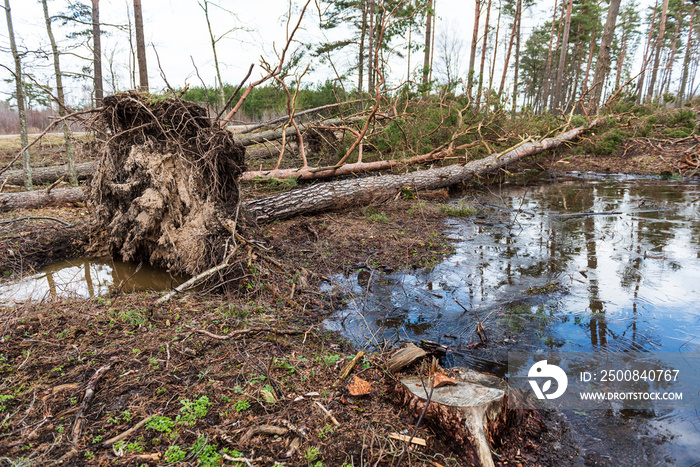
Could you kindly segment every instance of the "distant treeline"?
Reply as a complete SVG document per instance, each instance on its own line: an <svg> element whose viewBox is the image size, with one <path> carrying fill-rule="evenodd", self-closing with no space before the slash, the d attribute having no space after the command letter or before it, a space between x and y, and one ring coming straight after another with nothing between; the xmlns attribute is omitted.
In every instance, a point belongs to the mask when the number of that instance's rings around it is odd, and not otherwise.
<svg viewBox="0 0 700 467"><path fill-rule="evenodd" d="M286 114L287 110L288 95L281 86L267 85L253 88L242 106L241 110L234 119L237 120L258 121L271 119ZM303 87L297 90L292 86L288 87L291 99L296 95L293 106L296 111L313 108L346 100L348 96L340 88L334 87L333 82L327 81L312 87ZM217 88L191 87L181 96L183 100L197 103L216 111L220 110L222 106L220 94ZM224 87L226 98L229 99L237 87L226 83ZM242 88L237 94L230 107L234 106L246 88Z"/></svg>

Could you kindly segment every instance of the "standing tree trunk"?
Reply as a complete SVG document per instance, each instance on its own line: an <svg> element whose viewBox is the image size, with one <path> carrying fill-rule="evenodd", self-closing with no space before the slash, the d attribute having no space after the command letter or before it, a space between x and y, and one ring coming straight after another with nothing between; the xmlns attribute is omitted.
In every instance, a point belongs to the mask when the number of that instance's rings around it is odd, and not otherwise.
<svg viewBox="0 0 700 467"><path fill-rule="evenodd" d="M691 56L691 49L695 12L695 2L692 2L691 13L688 30L688 36L684 61L683 65L680 89L676 103L676 107L680 107L683 103L687 84L690 60Z"/></svg>
<svg viewBox="0 0 700 467"><path fill-rule="evenodd" d="M619 11L621 0L611 0L606 21L597 60L593 82L594 87L592 96L591 107L591 111L597 111L603 92L604 83L610 67L610 52L617 18Z"/></svg>
<svg viewBox="0 0 700 467"><path fill-rule="evenodd" d="M514 77L512 103L512 117L515 117L518 93L519 58L520 49L521 31L522 3L522 0L517 0L516 15L517 24L516 39L515 64Z"/></svg>
<svg viewBox="0 0 700 467"><path fill-rule="evenodd" d="M60 66L59 54L51 26L51 19L48 12L47 0L42 0L42 4L47 32L49 38L52 51L56 81L56 85L58 112L60 117L64 117L66 114L64 91ZM64 137L64 147L68 161L68 170L70 183L74 186L78 185L75 163L75 157L73 147L71 140L71 135L70 128L64 119L62 126Z"/></svg>
<svg viewBox="0 0 700 467"><path fill-rule="evenodd" d="M372 93L374 89L374 56L375 40L374 33L375 35L374 26L375 0L369 0L369 29L368 60L367 66L368 80L368 92Z"/></svg>
<svg viewBox="0 0 700 467"><path fill-rule="evenodd" d="M364 67L365 44L365 40L367 29L367 7L366 0L362 0L360 3L362 11L361 30L360 42L359 46L358 67L358 93L360 98L362 97L363 83L364 75L363 77Z"/></svg>
<svg viewBox="0 0 700 467"><path fill-rule="evenodd" d="M428 88L431 62L430 58L431 56L431 41L433 0L428 0L427 18L426 22L424 55L423 74L423 79L422 83L427 93Z"/></svg>
<svg viewBox="0 0 700 467"><path fill-rule="evenodd" d="M516 31L516 20L514 17L510 38L509 43L506 54L503 72L500 83L498 95L500 100L504 90L507 73L510 57L512 52L512 48L514 43Z"/></svg>
<svg viewBox="0 0 700 467"><path fill-rule="evenodd" d="M92 0L92 18L93 40L93 55L94 77L94 92L95 106L100 107L104 98L103 87L102 69L101 50L101 36L99 14L99 0Z"/></svg>
<svg viewBox="0 0 700 467"><path fill-rule="evenodd" d="M204 12L210 39L214 59L216 75L219 87L219 95L222 107L226 102L224 84L222 80L216 47L216 38L214 37L208 12L208 8L209 4L208 0L203 0L198 3Z"/></svg>
<svg viewBox="0 0 700 467"><path fill-rule="evenodd" d="M5 7L7 24L11 50L15 65L15 73L14 73L16 88L16 96L20 125L20 136L22 148L26 148L28 144L27 125L26 120L25 99L22 76L21 59L17 50L12 22L11 11L9 0L5 0ZM33 189L31 169L29 152L25 149L22 154L22 163L25 175L25 187L28 191Z"/></svg>
<svg viewBox="0 0 700 467"><path fill-rule="evenodd" d="M491 68L489 76L489 90L493 90L493 81L498 53L498 43L500 31L501 11L500 7L498 11L497 21L497 25L495 35L494 48L492 60Z"/></svg>
<svg viewBox="0 0 700 467"><path fill-rule="evenodd" d="M561 106L563 98L563 83L566 72L566 60L567 56L571 22L572 0L568 0L565 20L564 31L561 44L555 91L552 108L551 111L560 106Z"/></svg>
<svg viewBox="0 0 700 467"><path fill-rule="evenodd" d="M134 11L135 29L137 51L137 55L139 74L140 90L143 91L148 92L149 88L146 56L146 52L144 36L143 21L141 5L141 0L133 0Z"/></svg>
<svg viewBox="0 0 700 467"><path fill-rule="evenodd" d="M674 34L674 38L671 49L670 55L667 66L666 71L666 76L664 80L665 85L666 86L662 85L662 91L664 88L667 93L669 90L671 80L673 65L675 60L676 48L680 30L680 26L682 22L684 2L681 0L680 7L677 14L676 22L676 26Z"/></svg>
<svg viewBox="0 0 700 467"><path fill-rule="evenodd" d="M550 34L550 38L547 57L544 79L544 83L542 87L542 93L540 106L541 110L547 108L547 103L549 99L549 81L551 70L551 66L553 50L554 36L556 22L557 8L558 4L556 0L553 10L553 14Z"/></svg>
<svg viewBox="0 0 700 467"><path fill-rule="evenodd" d="M479 30L480 12L481 4L481 0L475 0L475 6L474 23L473 34L470 52L470 57L468 73L467 95L471 98L471 92L473 83L474 75L474 70L475 58L477 46Z"/></svg>
<svg viewBox="0 0 700 467"><path fill-rule="evenodd" d="M663 46L663 40L667 16L669 0L664 0L659 28L659 33L655 45L654 62L652 70L651 81L647 93L647 101L652 102L654 95L654 90L657 78L657 75L660 62L661 50Z"/></svg>
<svg viewBox="0 0 700 467"><path fill-rule="evenodd" d="M644 52L642 65L637 84L637 105L641 104L643 93L643 88L645 77L646 69L649 63L650 53L654 53L651 49L652 37L653 31L655 24L658 7L658 0L657 0L654 7L652 19L649 30Z"/></svg>
<svg viewBox="0 0 700 467"><path fill-rule="evenodd" d="M476 95L477 103L477 107L479 106L482 92L484 77L484 68L487 48L489 27L491 6L492 2L488 0L486 16L484 28L484 32L481 57L477 96Z"/></svg>

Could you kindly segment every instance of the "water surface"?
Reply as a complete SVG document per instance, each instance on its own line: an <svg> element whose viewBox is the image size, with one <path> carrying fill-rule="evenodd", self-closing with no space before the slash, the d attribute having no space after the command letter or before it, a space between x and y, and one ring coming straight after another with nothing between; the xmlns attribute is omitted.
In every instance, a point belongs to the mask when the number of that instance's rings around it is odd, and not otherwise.
<svg viewBox="0 0 700 467"><path fill-rule="evenodd" d="M433 269L410 274L374 275L372 284L359 286L356 276L336 279L353 297L349 306L327 324L362 346L380 346L389 341L426 339L443 343L450 348L446 364L466 366L506 376L507 350L559 349L563 351L636 352L700 352L700 188L697 182L669 181L643 177L581 175L520 185L516 183L485 191L476 202L484 212L482 218L450 219L447 224L457 252ZM694 411L567 413L585 448L597 461L614 465L691 465L700 459L700 420ZM476 334L477 315L488 329L489 351L472 350L468 346L480 340Z"/></svg>

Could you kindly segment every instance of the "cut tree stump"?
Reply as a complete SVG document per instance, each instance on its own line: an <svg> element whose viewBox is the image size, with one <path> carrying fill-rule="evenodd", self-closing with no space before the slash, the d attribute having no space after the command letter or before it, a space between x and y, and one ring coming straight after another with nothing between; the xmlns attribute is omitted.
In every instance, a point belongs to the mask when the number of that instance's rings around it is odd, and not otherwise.
<svg viewBox="0 0 700 467"><path fill-rule="evenodd" d="M484 379L489 385L480 384L475 376L474 381L457 381L457 384L434 389L424 418L438 427L449 438L455 443L466 460L475 464L490 467L495 465L491 453L491 444L507 428L508 416L507 392L497 387L490 387L495 383ZM396 387L396 391L402 404L418 418L425 409L430 389L426 379L425 386L419 377L409 377L401 380Z"/></svg>

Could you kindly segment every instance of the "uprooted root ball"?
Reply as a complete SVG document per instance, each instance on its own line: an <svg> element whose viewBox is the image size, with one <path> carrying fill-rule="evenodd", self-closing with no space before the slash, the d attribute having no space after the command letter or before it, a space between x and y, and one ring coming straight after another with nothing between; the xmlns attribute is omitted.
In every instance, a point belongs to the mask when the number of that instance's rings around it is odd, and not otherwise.
<svg viewBox="0 0 700 467"><path fill-rule="evenodd" d="M226 239L236 229L239 213L239 178L244 169L245 149L234 141L230 133L209 120L203 108L177 99L167 99L133 91L106 97L100 118L107 131L107 142L101 149L89 196L94 209L97 227L107 232L103 240L112 256L127 261L145 261L176 273L196 274L221 261L225 253Z"/></svg>

